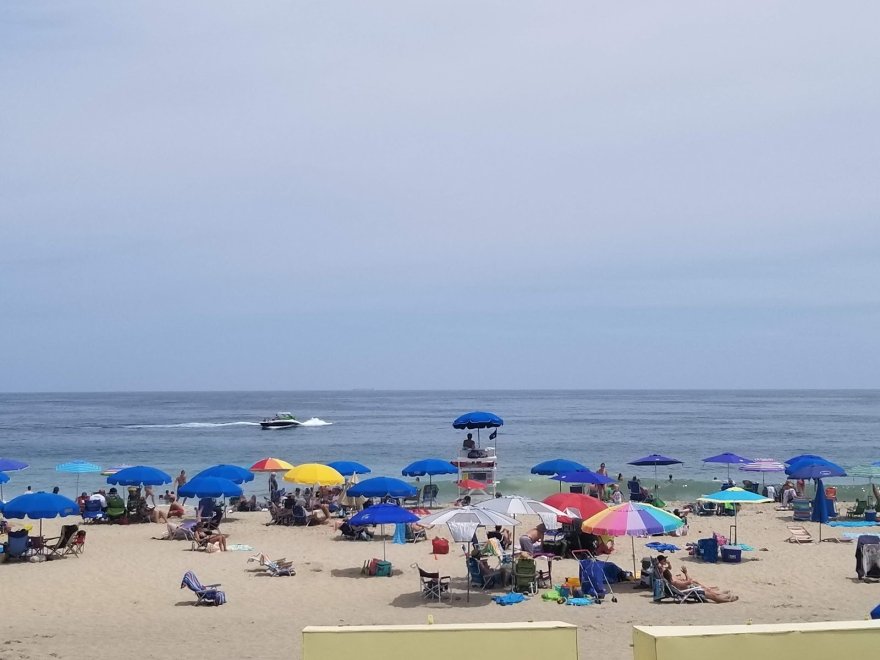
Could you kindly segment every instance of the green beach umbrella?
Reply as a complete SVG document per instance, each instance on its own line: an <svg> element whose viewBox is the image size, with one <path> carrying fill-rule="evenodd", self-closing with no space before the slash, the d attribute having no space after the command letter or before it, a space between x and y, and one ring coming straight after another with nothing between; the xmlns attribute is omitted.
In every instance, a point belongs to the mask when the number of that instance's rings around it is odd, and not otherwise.
<svg viewBox="0 0 880 660"><path fill-rule="evenodd" d="M737 525L738 513L736 505L746 503L765 503L772 502L773 500L753 492L737 487L733 487L700 497L698 500L720 504L734 504L735 519L734 528L734 544L737 544Z"/></svg>

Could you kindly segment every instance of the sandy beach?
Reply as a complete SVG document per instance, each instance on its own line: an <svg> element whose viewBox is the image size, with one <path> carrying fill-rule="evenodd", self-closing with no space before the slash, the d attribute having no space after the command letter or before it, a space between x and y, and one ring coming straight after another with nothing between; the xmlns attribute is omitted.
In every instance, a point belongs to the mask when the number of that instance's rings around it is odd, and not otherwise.
<svg viewBox="0 0 880 660"><path fill-rule="evenodd" d="M272 578L246 558L254 552L192 552L188 542L152 540L165 532L165 525L89 525L84 555L39 563L4 563L0 569L5 603L0 621L0 659L37 658L203 657L208 647L227 657L276 659L299 657L302 628L307 625L425 624L432 616L434 623L560 620L578 624L582 657L601 649L606 660L629 659L632 624L689 624L842 620L862 620L880 600L877 586L855 581L854 544L820 543L797 545L785 542L790 514L768 505L744 507L739 517L739 540L755 547L741 564L704 564L679 551L670 555L676 569L685 564L696 580L733 591L741 600L727 604L653 604L647 590L635 590L628 584L614 585L619 601L584 607L557 605L537 598L506 608L491 602L489 593L473 593L466 602L465 561L454 543L449 555L433 556L430 543L387 545L387 554L395 569L391 578L362 576L363 560L382 556L382 542L343 541L331 524L306 528L267 526L268 512L238 513L221 527L232 544L246 544L273 557L285 557L296 566L296 576ZM193 607L194 595L178 588L184 571L193 570L204 583L222 583L229 602L222 607ZM452 577L452 599L439 604L422 600L415 563ZM680 545L715 532L727 533L731 518L691 517L689 537L667 540ZM611 559L625 569L631 570L630 542L623 537ZM553 562L554 580L578 573L575 560ZM44 521L44 535L55 535L63 521ZM652 539L635 539L637 558L651 554L643 545ZM431 528L429 536L450 537L446 526ZM845 530L825 527L822 536L838 536ZM817 540L817 524L807 523L809 529Z"/></svg>

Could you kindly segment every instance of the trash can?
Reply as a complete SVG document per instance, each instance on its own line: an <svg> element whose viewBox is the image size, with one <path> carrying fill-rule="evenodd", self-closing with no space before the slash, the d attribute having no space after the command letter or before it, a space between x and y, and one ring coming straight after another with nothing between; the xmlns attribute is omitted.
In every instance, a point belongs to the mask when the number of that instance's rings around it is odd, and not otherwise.
<svg viewBox="0 0 880 660"><path fill-rule="evenodd" d="M731 545L725 545L720 547L722 562L731 563L740 563L742 551L739 547Z"/></svg>

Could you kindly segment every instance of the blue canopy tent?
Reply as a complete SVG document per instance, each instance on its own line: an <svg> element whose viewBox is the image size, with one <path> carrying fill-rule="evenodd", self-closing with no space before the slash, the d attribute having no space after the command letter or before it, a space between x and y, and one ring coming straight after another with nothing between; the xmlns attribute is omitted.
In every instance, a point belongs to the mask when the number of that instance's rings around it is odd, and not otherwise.
<svg viewBox="0 0 880 660"><path fill-rule="evenodd" d="M384 524L411 523L418 522L419 518L411 512L397 505L385 503L372 506L361 511L350 518L349 524L353 526L380 525L383 542L383 561L386 557L386 541L384 531Z"/></svg>
<svg viewBox="0 0 880 660"><path fill-rule="evenodd" d="M747 458L728 452L727 452L703 459L703 463L708 463L727 464L727 475L729 481L730 479L730 465L735 464L747 464L752 462L752 459Z"/></svg>
<svg viewBox="0 0 880 660"><path fill-rule="evenodd" d="M479 411L473 411L462 415L453 421L453 428L460 429L477 430L478 435L477 446L480 447L480 430L488 428L497 428L504 425L503 419L491 412ZM490 435L490 439L495 439L497 431L493 431Z"/></svg>
<svg viewBox="0 0 880 660"><path fill-rule="evenodd" d="M371 469L367 466L355 461L334 461L326 463L327 466L334 469L345 477L349 477L355 474L367 474L371 473Z"/></svg>

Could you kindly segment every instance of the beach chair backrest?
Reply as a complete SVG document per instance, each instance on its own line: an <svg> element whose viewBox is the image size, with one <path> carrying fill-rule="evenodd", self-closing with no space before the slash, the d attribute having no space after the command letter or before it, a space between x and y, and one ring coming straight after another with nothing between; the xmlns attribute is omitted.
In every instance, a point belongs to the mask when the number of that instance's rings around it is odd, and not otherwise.
<svg viewBox="0 0 880 660"><path fill-rule="evenodd" d="M13 531L8 532L8 541L6 547L6 554L12 558L17 558L25 555L28 549L28 545L29 541L28 536L28 532L25 528L21 530Z"/></svg>
<svg viewBox="0 0 880 660"><path fill-rule="evenodd" d="M195 593L201 593L205 591L205 587L200 582L196 576L192 571L187 571L184 575L181 584L181 588L186 587Z"/></svg>
<svg viewBox="0 0 880 660"><path fill-rule="evenodd" d="M483 578L479 566L478 560L472 557L467 557L467 563L468 573L471 584L481 586L483 582Z"/></svg>

